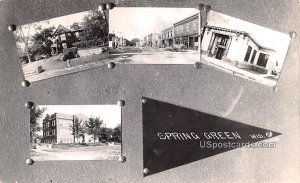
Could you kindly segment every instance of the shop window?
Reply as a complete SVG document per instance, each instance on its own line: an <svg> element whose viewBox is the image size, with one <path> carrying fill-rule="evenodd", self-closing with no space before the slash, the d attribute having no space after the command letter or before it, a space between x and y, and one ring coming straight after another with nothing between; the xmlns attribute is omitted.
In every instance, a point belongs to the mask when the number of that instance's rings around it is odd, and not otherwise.
<svg viewBox="0 0 300 183"><path fill-rule="evenodd" d="M244 59L245 62L249 62L247 61L249 60L252 49L251 45L250 47L249 45Z"/></svg>
<svg viewBox="0 0 300 183"><path fill-rule="evenodd" d="M252 65L256 56L257 51L254 49L251 60L250 61L250 62Z"/></svg>
<svg viewBox="0 0 300 183"><path fill-rule="evenodd" d="M260 53L259 56L257 63L257 65L262 67L266 67L269 57L269 55L268 54Z"/></svg>

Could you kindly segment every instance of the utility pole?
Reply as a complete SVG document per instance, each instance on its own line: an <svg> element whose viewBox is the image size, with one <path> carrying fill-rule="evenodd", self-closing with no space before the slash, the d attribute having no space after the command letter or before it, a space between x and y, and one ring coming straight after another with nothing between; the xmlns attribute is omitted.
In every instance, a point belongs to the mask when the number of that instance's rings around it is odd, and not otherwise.
<svg viewBox="0 0 300 183"><path fill-rule="evenodd" d="M198 35L198 41L199 45L198 48L201 56L201 17L202 19L201 15L201 11L203 11L204 4L203 6L203 4L199 4L198 6L199 14L198 12L199 19L199 23L198 30L199 28Z"/></svg>
<svg viewBox="0 0 300 183"><path fill-rule="evenodd" d="M121 47L123 50L123 37L122 32L118 32L120 35L121 43Z"/></svg>
<svg viewBox="0 0 300 183"><path fill-rule="evenodd" d="M74 115L72 115L73 120L72 118L73 126L73 142L75 145L75 124Z"/></svg>

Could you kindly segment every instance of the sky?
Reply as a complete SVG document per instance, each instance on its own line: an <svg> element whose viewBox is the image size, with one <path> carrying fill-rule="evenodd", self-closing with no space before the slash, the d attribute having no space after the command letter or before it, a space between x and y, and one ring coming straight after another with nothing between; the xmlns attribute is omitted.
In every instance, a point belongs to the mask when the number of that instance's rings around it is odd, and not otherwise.
<svg viewBox="0 0 300 183"><path fill-rule="evenodd" d="M190 16L200 12L194 8L145 8L135 7L127 8L121 7L119 8L115 8L109 11L109 32L112 33L114 32L117 36L121 36L119 32L127 39L131 40L134 38L142 38L146 35L153 33L160 33L162 30L171 26L175 23L189 16Z"/></svg>
<svg viewBox="0 0 300 183"><path fill-rule="evenodd" d="M289 45L291 39L289 35L287 34L272 30L252 23L242 20L213 11L210 11L207 19L208 25L216 26L220 26L220 27L243 31L245 31L251 34L256 41L263 46L274 49L276 50L278 59L279 66L282 67Z"/></svg>
<svg viewBox="0 0 300 183"><path fill-rule="evenodd" d="M42 119L41 117L38 121L41 127L42 121L43 120L47 114L51 115L55 113L55 112L67 114L71 115L82 114L89 118L90 117L100 117L100 118L108 128L113 128L120 124L121 124L121 107L117 105L40 105L37 107L41 108L46 107L46 111L43 114Z"/></svg>

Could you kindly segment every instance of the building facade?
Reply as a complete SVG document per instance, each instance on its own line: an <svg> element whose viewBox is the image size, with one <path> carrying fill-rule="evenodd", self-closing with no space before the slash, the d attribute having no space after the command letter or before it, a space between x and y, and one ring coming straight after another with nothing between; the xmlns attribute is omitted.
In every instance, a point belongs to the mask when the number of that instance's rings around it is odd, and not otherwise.
<svg viewBox="0 0 300 183"><path fill-rule="evenodd" d="M46 116L44 120L43 121L43 134L42 143L52 143L56 144L63 143L74 143L74 140L76 141L75 142L86 143L92 142L91 136L86 134L82 134L80 135L80 139L75 139L74 138L72 131L73 122L76 117L80 120L86 121L88 119L83 115L71 115L60 113L54 113L54 114Z"/></svg>
<svg viewBox="0 0 300 183"><path fill-rule="evenodd" d="M170 27L166 29L164 29L161 33L161 44L163 48L168 47L173 45L174 33L174 27L172 27L174 26Z"/></svg>
<svg viewBox="0 0 300 183"><path fill-rule="evenodd" d="M174 35L173 42L176 44L181 44L185 45L187 49L198 50L199 48L199 40L200 42L199 35L199 15L198 13L194 15L193 15L182 20L178 22L174 23Z"/></svg>
<svg viewBox="0 0 300 183"><path fill-rule="evenodd" d="M150 33L147 37L147 46L157 48L161 47L161 35L158 33Z"/></svg>
<svg viewBox="0 0 300 183"><path fill-rule="evenodd" d="M260 73L267 74L271 74L275 70L276 64L276 51L272 49L263 46L256 41L249 33L242 31L233 30L220 27L206 25L201 44L201 49L207 56L215 58L221 60L226 60L240 67L256 71Z"/></svg>

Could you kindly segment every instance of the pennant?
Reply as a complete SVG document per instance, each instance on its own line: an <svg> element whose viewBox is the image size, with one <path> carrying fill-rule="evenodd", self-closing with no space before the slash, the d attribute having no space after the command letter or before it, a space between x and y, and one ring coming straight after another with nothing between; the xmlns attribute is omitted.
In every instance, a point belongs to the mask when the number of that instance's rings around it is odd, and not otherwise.
<svg viewBox="0 0 300 183"><path fill-rule="evenodd" d="M275 142L256 143L282 134L258 127L247 125L242 123L208 114L171 104L143 97L142 107L143 127L143 152L144 176L148 176L157 173L196 161L216 155L238 148L244 147L255 148L271 148L276 146Z"/></svg>

